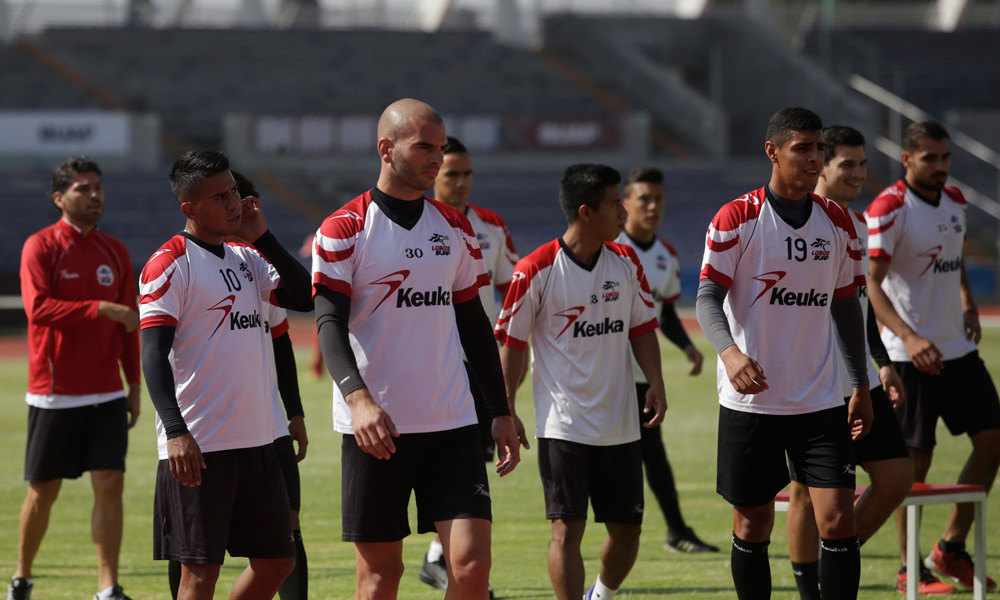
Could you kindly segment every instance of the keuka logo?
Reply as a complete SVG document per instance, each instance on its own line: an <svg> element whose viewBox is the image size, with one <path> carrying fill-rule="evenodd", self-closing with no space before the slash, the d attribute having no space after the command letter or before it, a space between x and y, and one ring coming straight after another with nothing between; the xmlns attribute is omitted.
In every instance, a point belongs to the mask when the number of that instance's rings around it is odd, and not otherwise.
<svg viewBox="0 0 1000 600"><path fill-rule="evenodd" d="M257 328L262 327L262 322L260 314L255 310L252 314L244 315L237 311L229 314L230 329L231 331Z"/></svg>
<svg viewBox="0 0 1000 600"><path fill-rule="evenodd" d="M407 307L432 306L446 305L451 305L451 292L445 290L439 285L436 290L426 291L416 291L411 287L400 289L397 291L396 308Z"/></svg>
<svg viewBox="0 0 1000 600"><path fill-rule="evenodd" d="M781 280L786 275L786 271L772 271L751 278L764 284L764 288L751 304L751 307L765 294Z"/></svg>
<svg viewBox="0 0 1000 600"><path fill-rule="evenodd" d="M555 313L555 316L566 318L567 322L564 328L556 335L554 339L558 339L580 316L584 311L586 307L580 306L572 307L559 313Z"/></svg>
<svg viewBox="0 0 1000 600"><path fill-rule="evenodd" d="M812 306L823 307L827 306L829 297L828 293L821 293L814 289L804 292L800 292L788 291L786 287L771 289L769 304L783 306L795 306L808 307Z"/></svg>
<svg viewBox="0 0 1000 600"><path fill-rule="evenodd" d="M624 331L624 322L620 319L612 320L606 316L604 321L594 324L585 321L581 321L573 324L573 338L585 337L583 338L598 336L615 333L620 333Z"/></svg>
<svg viewBox="0 0 1000 600"><path fill-rule="evenodd" d="M231 310L235 301L235 296L231 294L213 306L208 308L207 310L217 310L222 312L222 316L218 324L210 336L211 339L225 321Z"/></svg>

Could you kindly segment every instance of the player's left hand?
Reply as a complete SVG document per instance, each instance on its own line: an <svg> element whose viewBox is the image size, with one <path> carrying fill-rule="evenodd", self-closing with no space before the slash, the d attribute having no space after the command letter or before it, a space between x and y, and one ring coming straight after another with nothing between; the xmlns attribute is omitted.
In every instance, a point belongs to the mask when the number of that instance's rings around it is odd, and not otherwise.
<svg viewBox="0 0 1000 600"><path fill-rule="evenodd" d="M643 427L650 428L658 426L663 422L667 406L665 391L662 384L649 387L646 393L645 404L642 412L646 414L654 412L653 417L647 422L643 424Z"/></svg>
<svg viewBox="0 0 1000 600"><path fill-rule="evenodd" d="M970 309L963 312L964 329L968 339L974 341L974 343L978 345L982 337L981 325L977 309Z"/></svg>
<svg viewBox="0 0 1000 600"><path fill-rule="evenodd" d="M141 404L141 387L138 383L129 385L128 393L126 399L126 409L130 416L128 426L130 430L136 423L140 414Z"/></svg>
<svg viewBox="0 0 1000 600"><path fill-rule="evenodd" d="M703 363L703 354L692 344L688 344L684 349L688 362L692 364L692 368L688 375L695 376L701 374Z"/></svg>
<svg viewBox="0 0 1000 600"><path fill-rule="evenodd" d="M258 198L251 196L242 199L242 221L237 235L241 238L252 244L262 235L267 231L268 227L266 220L260 206L260 202Z"/></svg>
<svg viewBox="0 0 1000 600"><path fill-rule="evenodd" d="M879 368L879 377L886 395L894 407L898 407L905 399L905 393L901 379L893 365L890 364Z"/></svg>
<svg viewBox="0 0 1000 600"><path fill-rule="evenodd" d="M497 473L502 477L512 472L520 461L519 451L520 441L515 427L514 416L500 416L493 419L491 429L492 436L496 444L498 456L496 463Z"/></svg>
<svg viewBox="0 0 1000 600"><path fill-rule="evenodd" d="M306 456L308 441L304 417L300 415L289 420L288 425L289 433L292 440L298 447L296 458L297 462L301 462Z"/></svg>
<svg viewBox="0 0 1000 600"><path fill-rule="evenodd" d="M868 434L874 420L874 416L868 387L854 388L853 393L848 404L848 422L851 428L852 439L856 441Z"/></svg>

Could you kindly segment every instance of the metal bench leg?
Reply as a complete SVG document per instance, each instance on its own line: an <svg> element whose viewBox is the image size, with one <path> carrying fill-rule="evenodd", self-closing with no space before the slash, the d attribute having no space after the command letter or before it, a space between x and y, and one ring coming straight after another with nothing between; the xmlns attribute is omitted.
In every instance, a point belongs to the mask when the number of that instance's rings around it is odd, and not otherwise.
<svg viewBox="0 0 1000 600"><path fill-rule="evenodd" d="M985 600L986 590L986 549L985 500L973 502L974 510L975 527L974 576L974 596L975 600Z"/></svg>
<svg viewBox="0 0 1000 600"><path fill-rule="evenodd" d="M907 600L918 600L920 565L921 567L919 552L919 533L920 525L919 521L920 515L919 506L915 505L911 505L906 507L907 521Z"/></svg>

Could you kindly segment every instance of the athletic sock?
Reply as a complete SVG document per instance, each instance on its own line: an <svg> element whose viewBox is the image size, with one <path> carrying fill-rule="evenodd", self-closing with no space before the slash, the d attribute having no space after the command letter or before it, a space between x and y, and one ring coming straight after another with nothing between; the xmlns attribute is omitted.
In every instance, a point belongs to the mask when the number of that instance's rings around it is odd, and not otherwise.
<svg viewBox="0 0 1000 600"><path fill-rule="evenodd" d="M834 539L821 538L820 581L821 598L825 599L857 599L860 580L860 546L857 536L852 536L848 538Z"/></svg>
<svg viewBox="0 0 1000 600"><path fill-rule="evenodd" d="M106 600L110 597L113 590L115 586L111 586L107 588L98 592L95 596L100 600Z"/></svg>
<svg viewBox="0 0 1000 600"><path fill-rule="evenodd" d="M169 560L168 563L168 577L172 600L177 600L178 593L181 577L182 565L179 561Z"/></svg>
<svg viewBox="0 0 1000 600"><path fill-rule="evenodd" d="M618 590L609 588L601 580L599 575L594 586L594 591L591 597L594 600L612 600Z"/></svg>
<svg viewBox="0 0 1000 600"><path fill-rule="evenodd" d="M426 560L433 563L439 561L443 556L443 547L441 543L435 540L430 543L426 556Z"/></svg>
<svg viewBox="0 0 1000 600"><path fill-rule="evenodd" d="M292 571L287 577L278 590L278 595L281 600L305 600L308 596L308 569L306 556L301 531L299 530L293 530L292 534L296 552L296 561L295 566Z"/></svg>
<svg viewBox="0 0 1000 600"><path fill-rule="evenodd" d="M733 546L731 554L731 569L734 583L739 600L768 600L771 595L771 576L768 555L769 540L762 542L750 542L740 539L733 533Z"/></svg>
<svg viewBox="0 0 1000 600"><path fill-rule="evenodd" d="M818 561L814 562L801 563L792 561L791 564L797 587L801 600L820 600L819 581L819 572Z"/></svg>
<svg viewBox="0 0 1000 600"><path fill-rule="evenodd" d="M946 553L963 552L966 550L966 544L963 542L949 542L942 538L940 541L940 545L942 552Z"/></svg>

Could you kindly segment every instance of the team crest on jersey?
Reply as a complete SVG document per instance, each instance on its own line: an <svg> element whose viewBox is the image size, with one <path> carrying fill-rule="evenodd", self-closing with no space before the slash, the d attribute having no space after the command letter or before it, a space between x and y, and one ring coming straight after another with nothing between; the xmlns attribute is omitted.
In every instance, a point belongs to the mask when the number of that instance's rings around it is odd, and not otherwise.
<svg viewBox="0 0 1000 600"><path fill-rule="evenodd" d="M239 268L244 278L245 278L250 282L254 281L253 275L248 266L246 262L240 262Z"/></svg>
<svg viewBox="0 0 1000 600"><path fill-rule="evenodd" d="M436 254L434 255L443 256L450 255L451 249L448 243L449 238L446 234L435 233L427 240L432 243L431 250Z"/></svg>
<svg viewBox="0 0 1000 600"><path fill-rule="evenodd" d="M481 233L477 233L476 236L478 242L481 250L488 250L491 245L488 236Z"/></svg>
<svg viewBox="0 0 1000 600"><path fill-rule="evenodd" d="M959 218L955 215L951 215L951 223L952 227L956 233L962 233L963 228Z"/></svg>
<svg viewBox="0 0 1000 600"><path fill-rule="evenodd" d="M811 254L814 260L828 260L830 256L830 251L828 248L830 245L830 241L820 238L816 238L811 244L812 250Z"/></svg>
<svg viewBox="0 0 1000 600"><path fill-rule="evenodd" d="M620 286L620 282L614 281L605 281L602 287L602 298L604 302L610 302L617 301L621 295L618 289Z"/></svg>
<svg viewBox="0 0 1000 600"><path fill-rule="evenodd" d="M663 271L667 270L668 266L666 256L661 254L656 256L655 261L656 259L656 266L658 270Z"/></svg>
<svg viewBox="0 0 1000 600"><path fill-rule="evenodd" d="M97 268L96 274L98 283L103 286L113 286L115 279L114 273L110 266L103 264Z"/></svg>

